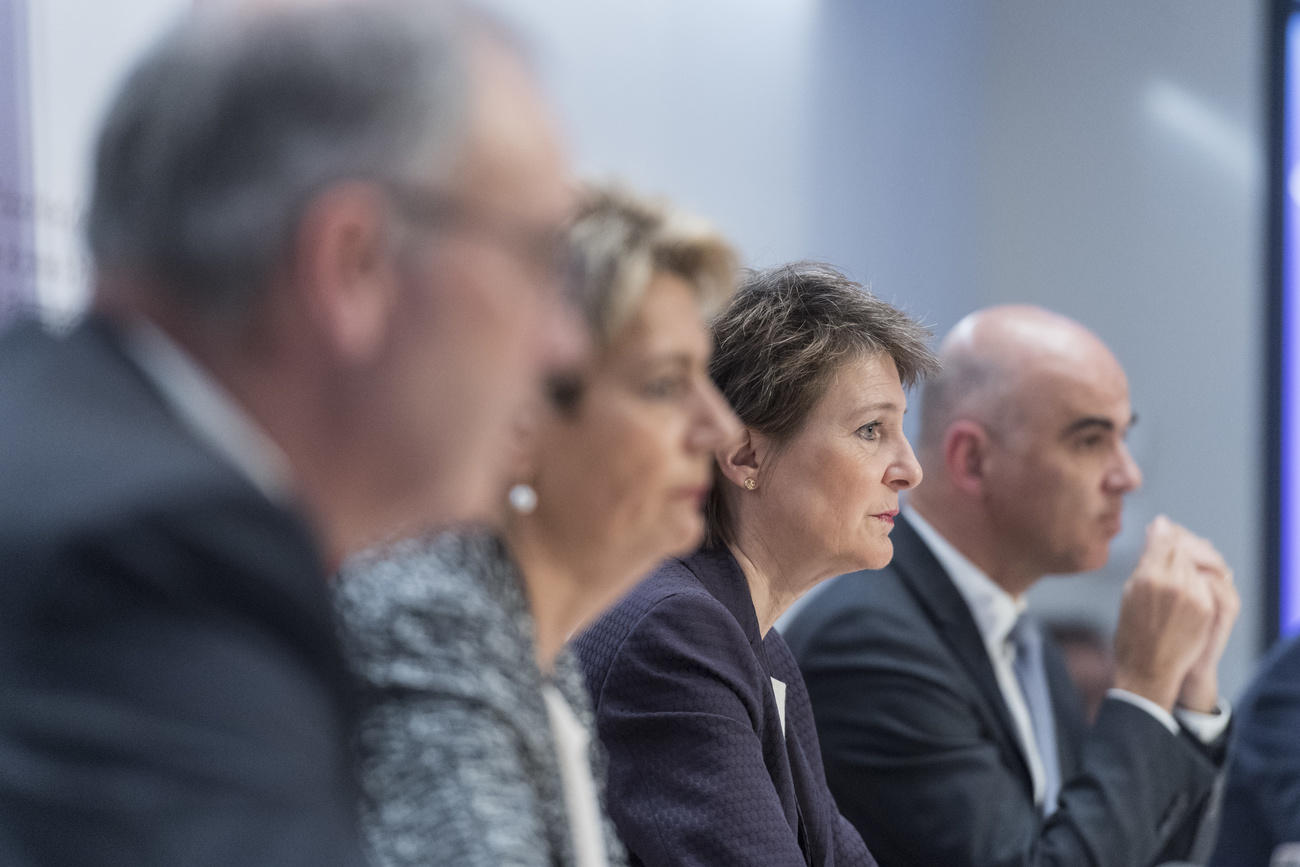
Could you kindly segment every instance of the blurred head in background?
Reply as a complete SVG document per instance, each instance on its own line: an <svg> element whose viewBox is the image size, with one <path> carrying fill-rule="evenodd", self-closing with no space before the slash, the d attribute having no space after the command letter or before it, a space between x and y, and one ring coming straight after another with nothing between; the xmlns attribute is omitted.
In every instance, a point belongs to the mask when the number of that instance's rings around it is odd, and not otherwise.
<svg viewBox="0 0 1300 867"><path fill-rule="evenodd" d="M537 610L540 644L550 636L552 652L582 622L599 612L666 556L688 552L700 542L704 531L703 506L711 484L713 451L739 432L733 415L707 374L712 345L705 320L727 302L735 288L736 258L730 246L708 223L662 202L642 198L618 187L600 186L585 191L571 233L576 268L574 289L595 343L590 362L553 381L548 405L533 412L525 452L515 477L535 494L535 508L527 497L507 523L507 539L531 588L552 587L549 600L532 593L533 607L549 605L570 613L559 631L549 629L548 611Z"/></svg>
<svg viewBox="0 0 1300 867"><path fill-rule="evenodd" d="M287 458L296 491L334 557L395 531L484 515L491 510L512 420L553 366L571 364L585 349L580 324L563 300L565 229L573 208L565 158L517 41L496 22L456 3L291 3L194 14L165 36L133 70L110 107L96 149L88 234L97 274L97 310L124 323L148 322L209 371Z"/></svg>
<svg viewBox="0 0 1300 867"><path fill-rule="evenodd" d="M1125 441L1134 418L1126 375L1116 358L1098 337L1082 325L1060 314L1032 306L1010 305L977 310L958 323L940 345L943 370L926 388L921 405L921 458L931 482L912 499L919 512L1010 593L1017 596L1044 575L1073 573L1101 568L1108 560L1110 543L1120 530L1124 497L1140 486L1143 477Z"/></svg>

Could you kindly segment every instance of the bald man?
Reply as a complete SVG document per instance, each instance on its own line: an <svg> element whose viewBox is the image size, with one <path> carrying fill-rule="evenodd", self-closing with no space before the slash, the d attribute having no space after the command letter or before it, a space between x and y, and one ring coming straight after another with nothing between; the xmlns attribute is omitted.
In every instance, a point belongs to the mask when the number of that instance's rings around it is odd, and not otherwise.
<svg viewBox="0 0 1300 867"><path fill-rule="evenodd" d="M1192 854L1200 817L1221 763L1228 715L1219 702L1216 667L1239 607L1228 567L1209 543L1161 517L1148 528L1145 550L1125 589L1116 637L1117 681L1089 728L1059 653L1025 615L1025 592L1045 575L1089 571L1103 566L1121 523L1123 498L1141 484L1141 474L1124 441L1134 418L1124 371L1102 341L1078 323L1037 307L999 307L976 312L958 324L940 347L943 370L923 394L919 456L926 475L891 534L896 553L889 568L837 577L799 612L784 633L807 680L831 790L884 867L1071 865L1138 867Z"/></svg>

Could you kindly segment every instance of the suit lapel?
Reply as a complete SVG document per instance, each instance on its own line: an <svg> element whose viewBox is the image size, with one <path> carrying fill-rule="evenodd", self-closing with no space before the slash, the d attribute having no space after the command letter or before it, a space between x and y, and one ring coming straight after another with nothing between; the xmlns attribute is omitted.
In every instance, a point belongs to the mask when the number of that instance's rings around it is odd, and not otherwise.
<svg viewBox="0 0 1300 867"><path fill-rule="evenodd" d="M682 561L709 593L722 604L739 624L761 669L767 680L758 686L766 724L763 736L763 750L766 765L792 831L800 836L804 834L788 740L780 731L779 718L771 683L772 669L760 630L748 583L736 560L726 549L701 549Z"/></svg>
<svg viewBox="0 0 1300 867"><path fill-rule="evenodd" d="M1082 697L1072 681L1062 651L1051 638L1045 635L1044 648L1044 662L1056 731L1062 782L1076 775L1081 765L1080 747L1086 735L1087 722Z"/></svg>
<svg viewBox="0 0 1300 867"><path fill-rule="evenodd" d="M795 797L794 805L797 834L800 846L809 864L824 864L827 859L826 848L827 844L822 835L814 835L801 805L813 805L818 803L820 787L824 785L824 780L815 773L800 737L801 732L792 725L789 708L792 702L807 703L805 688L795 677L781 673L787 681L787 720L784 738L792 785ZM774 628L765 641L783 641ZM781 658L789 658L789 649L783 647L772 652L781 654ZM820 750L812 746L816 762L821 763Z"/></svg>
<svg viewBox="0 0 1300 867"><path fill-rule="evenodd" d="M981 635L968 606L949 576L920 537L903 516L899 516L891 536L894 547L894 557L890 568L895 570L936 627L936 632L969 675L981 698L983 707L1004 752L1010 755L1020 770L1027 789L1032 792L1032 778L1020 745L1018 733L1004 699Z"/></svg>

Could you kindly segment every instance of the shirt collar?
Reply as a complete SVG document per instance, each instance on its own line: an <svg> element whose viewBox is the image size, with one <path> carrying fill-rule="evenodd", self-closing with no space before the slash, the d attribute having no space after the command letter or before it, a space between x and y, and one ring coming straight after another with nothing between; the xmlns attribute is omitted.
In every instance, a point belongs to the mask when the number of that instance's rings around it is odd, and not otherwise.
<svg viewBox="0 0 1300 867"><path fill-rule="evenodd" d="M1027 607L1026 599L1014 597L999 586L913 509L908 511L907 519L947 573L969 608L986 646L994 650L1003 645L1017 620Z"/></svg>
<svg viewBox="0 0 1300 867"><path fill-rule="evenodd" d="M223 387L160 329L145 321L137 320L124 329L124 347L172 410L205 444L227 460L252 482L269 499L280 503L289 499L292 478L287 457L259 425L241 408Z"/></svg>

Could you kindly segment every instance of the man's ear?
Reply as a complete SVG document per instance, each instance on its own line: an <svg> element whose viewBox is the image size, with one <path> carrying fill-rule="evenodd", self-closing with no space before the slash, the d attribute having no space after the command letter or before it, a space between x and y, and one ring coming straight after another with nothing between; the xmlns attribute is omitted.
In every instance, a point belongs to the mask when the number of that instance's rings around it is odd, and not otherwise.
<svg viewBox="0 0 1300 867"><path fill-rule="evenodd" d="M378 354L386 340L401 291L401 281L390 246L387 199L374 185L358 182L339 185L315 197L304 212L295 241L294 274L299 282L299 296L321 337L341 361L362 365Z"/></svg>
<svg viewBox="0 0 1300 867"><path fill-rule="evenodd" d="M741 436L730 440L715 451L715 458L723 477L739 487L754 490L761 482L760 471L764 456L768 450L768 444L766 438L746 427L742 427ZM751 482L752 488L747 482Z"/></svg>
<svg viewBox="0 0 1300 867"><path fill-rule="evenodd" d="M945 435L943 453L946 471L951 482L957 489L973 496L979 496L983 491L987 468L989 437L983 426L971 420L962 419L950 425Z"/></svg>

